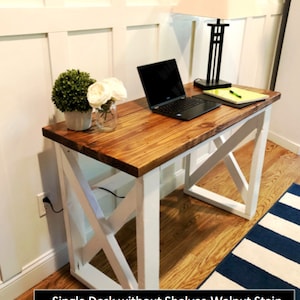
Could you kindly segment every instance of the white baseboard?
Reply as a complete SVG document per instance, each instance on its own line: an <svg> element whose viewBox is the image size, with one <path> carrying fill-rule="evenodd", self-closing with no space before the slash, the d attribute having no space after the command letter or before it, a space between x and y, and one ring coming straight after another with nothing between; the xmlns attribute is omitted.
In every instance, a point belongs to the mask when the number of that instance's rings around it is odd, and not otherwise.
<svg viewBox="0 0 300 300"><path fill-rule="evenodd" d="M59 248L60 249L54 250L54 249L49 251L34 261L27 265L23 267L22 271L11 279L1 284L0 285L0 299L12 300L19 296L25 292L56 271L63 266L68 263L68 256L66 243Z"/></svg>
<svg viewBox="0 0 300 300"><path fill-rule="evenodd" d="M268 135L268 139L277 144L285 148L298 155L300 155L300 145L290 140L275 133L271 131L269 131Z"/></svg>
<svg viewBox="0 0 300 300"><path fill-rule="evenodd" d="M184 169L180 169L175 172L174 176L170 177L171 178L166 178L163 180L163 184L160 187L160 194L161 198L165 197L166 196L172 192L184 183L185 170Z"/></svg>

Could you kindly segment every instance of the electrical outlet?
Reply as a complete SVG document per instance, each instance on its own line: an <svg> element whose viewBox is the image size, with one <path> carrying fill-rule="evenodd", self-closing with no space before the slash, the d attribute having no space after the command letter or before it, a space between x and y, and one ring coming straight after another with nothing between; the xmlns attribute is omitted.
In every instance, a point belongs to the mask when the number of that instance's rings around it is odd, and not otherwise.
<svg viewBox="0 0 300 300"><path fill-rule="evenodd" d="M49 195L47 193L43 192L38 194L37 194L38 208L39 212L39 216L42 217L46 215L46 210L43 200L45 197L49 197Z"/></svg>

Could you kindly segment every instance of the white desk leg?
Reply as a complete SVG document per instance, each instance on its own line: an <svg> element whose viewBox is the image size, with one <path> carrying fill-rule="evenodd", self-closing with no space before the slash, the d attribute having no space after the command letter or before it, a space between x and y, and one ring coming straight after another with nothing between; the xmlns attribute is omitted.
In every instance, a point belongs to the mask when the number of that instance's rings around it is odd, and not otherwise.
<svg viewBox="0 0 300 300"><path fill-rule="evenodd" d="M140 177L135 179L134 185L125 198L112 213L109 217L105 218L101 208L94 196L90 187L84 177L71 151L60 145L56 144L59 171L64 209L69 256L72 275L89 287L99 289L159 289L159 250L160 236L159 232L160 216L160 184L159 167ZM116 232L129 220L133 213L136 213L137 256L138 282L135 278L115 237ZM89 263L90 261L102 248L120 283L116 283ZM88 220L94 232L93 236L87 241L85 223L80 221ZM118 181L122 181L123 174L119 173L105 180L106 184L113 180L115 187ZM70 201L66 192L68 187L76 194L76 200Z"/></svg>
<svg viewBox="0 0 300 300"><path fill-rule="evenodd" d="M255 145L254 150L252 156L252 161L250 173L248 193L245 199L246 208L245 209L245 213L251 217L255 215L259 193L262 172L266 146L271 115L271 105L266 110L264 114L264 119L263 123L260 128L258 128L255 139Z"/></svg>
<svg viewBox="0 0 300 300"><path fill-rule="evenodd" d="M187 161L185 185L185 193L206 202L248 219L251 219L254 215L256 210L263 162L271 111L270 105L264 111L260 112L253 116L249 117L241 127L226 140L222 137L216 137L215 142L217 149L202 165L195 169L191 156L187 156ZM214 193L195 185L198 180L208 172L224 157L225 163L237 187L240 192L245 203L241 203ZM250 177L248 184L234 157L232 152L238 144L254 130L256 130L255 142L255 146L252 158Z"/></svg>
<svg viewBox="0 0 300 300"><path fill-rule="evenodd" d="M65 217L65 222L71 270L72 275L91 288L104 289L121 289L119 288L134 289L138 288L137 282L115 237L116 229L123 226L114 221L113 216L109 221L105 216L90 187L84 177L71 151L64 147L57 145L59 165L60 178L63 196L63 201ZM120 284L117 283L94 267L89 262L102 248ZM87 240L84 226L84 222L81 222L81 218L76 219L77 211L84 213L92 228L94 233L93 237ZM69 201L66 192L67 185L76 193L76 200ZM127 215L117 213L126 222L134 208L129 204L130 208ZM74 213L74 206L81 205ZM127 196L125 200L131 202Z"/></svg>
<svg viewBox="0 0 300 300"><path fill-rule="evenodd" d="M68 245L68 251L70 267L71 272L75 271L77 267L75 262L79 260L76 256L79 254L73 249L76 248L74 239L72 239L71 228L73 227L72 224L73 223L70 215L68 209L65 209L69 206L68 205L67 184L65 179L65 175L63 169L63 167L61 151L60 144L59 146L56 142L55 145L56 153L58 165L58 171L60 182L61 195L62 199L62 204L64 208L64 220L66 232L67 241Z"/></svg>
<svg viewBox="0 0 300 300"><path fill-rule="evenodd" d="M160 187L159 168L157 168L137 179L138 183L137 194L137 206L136 225L138 268L138 279L139 289L159 289L159 255L160 233Z"/></svg>

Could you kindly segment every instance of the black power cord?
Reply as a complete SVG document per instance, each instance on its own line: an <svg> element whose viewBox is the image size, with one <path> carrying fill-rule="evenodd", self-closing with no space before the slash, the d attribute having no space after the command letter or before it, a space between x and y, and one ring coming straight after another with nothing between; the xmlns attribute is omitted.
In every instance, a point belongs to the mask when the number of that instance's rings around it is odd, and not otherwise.
<svg viewBox="0 0 300 300"><path fill-rule="evenodd" d="M105 191L111 194L117 198L123 199L126 197L122 196L119 196L113 192L106 188L102 187L99 187L97 188Z"/></svg>
<svg viewBox="0 0 300 300"><path fill-rule="evenodd" d="M61 213L63 210L63 208L59 209L61 210L56 210L53 205L49 198L48 197L44 197L46 198L43 198L43 202L44 204L48 204L53 212L59 214L57 213ZM117 198L123 199L126 197L122 196L119 196L113 192L108 189L107 189L103 187L99 187L97 188L105 191L111 194Z"/></svg>
<svg viewBox="0 0 300 300"><path fill-rule="evenodd" d="M43 202L44 204L48 204L53 212L59 214L57 213L61 213L63 210L63 208L59 209L61 210L56 210L53 205L49 198L48 197L44 197L46 198L43 198Z"/></svg>

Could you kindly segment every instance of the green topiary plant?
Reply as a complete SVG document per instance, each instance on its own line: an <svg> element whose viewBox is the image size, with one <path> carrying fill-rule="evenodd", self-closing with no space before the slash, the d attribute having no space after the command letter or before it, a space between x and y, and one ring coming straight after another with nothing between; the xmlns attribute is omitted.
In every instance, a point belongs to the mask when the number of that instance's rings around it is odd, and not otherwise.
<svg viewBox="0 0 300 300"><path fill-rule="evenodd" d="M58 109L63 112L74 111L78 111L83 112L87 111L91 108L87 99L87 88L97 80L91 78L89 73L83 72L79 70L72 69L64 72L59 75L54 84L52 92L52 100Z"/></svg>

